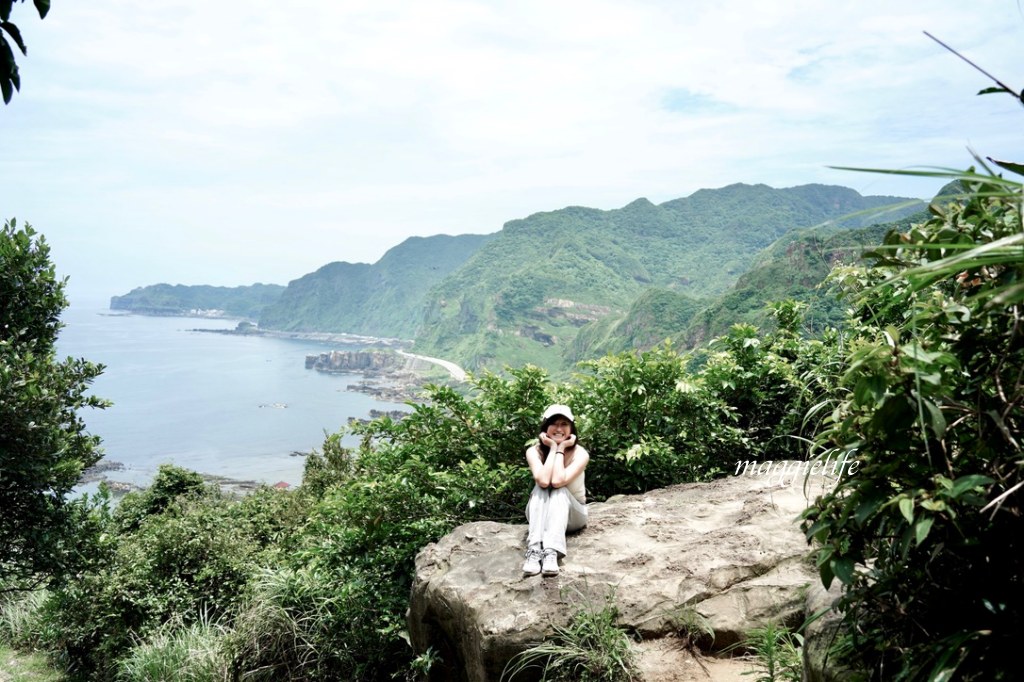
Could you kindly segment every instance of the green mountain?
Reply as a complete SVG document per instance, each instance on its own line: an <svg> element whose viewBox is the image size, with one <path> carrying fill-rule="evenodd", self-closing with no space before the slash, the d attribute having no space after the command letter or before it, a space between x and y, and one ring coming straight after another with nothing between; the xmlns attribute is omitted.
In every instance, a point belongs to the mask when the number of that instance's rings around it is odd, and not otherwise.
<svg viewBox="0 0 1024 682"><path fill-rule="evenodd" d="M437 283L464 263L469 257L492 239L494 235L437 235L425 238L412 237L389 250L375 264L334 262L291 282L276 303L266 308L259 320L260 328L292 331L342 332L380 336L413 338L419 326L426 293Z"/></svg>
<svg viewBox="0 0 1024 682"><path fill-rule="evenodd" d="M586 325L579 330L567 359L572 363L630 350L647 350L672 337L677 336L704 307L703 301L668 289L650 288L639 295L622 315L610 315Z"/></svg>
<svg viewBox="0 0 1024 682"><path fill-rule="evenodd" d="M416 337L416 351L447 357L473 368L533 362L556 370L601 350L639 343L658 334L655 330L641 332L634 319L668 314L678 321L691 317L694 307L678 295L701 300L725 292L754 262L758 253L790 230L815 226L833 230L878 222L878 216L858 212L914 201L896 197L864 197L849 188L813 185L783 189L737 184L656 205L643 198L610 212L576 206L508 222L500 233L433 289L427 297L423 325ZM651 288L663 291L640 300L639 296ZM675 323L657 321L667 330ZM614 340L624 332L627 340Z"/></svg>
<svg viewBox="0 0 1024 682"><path fill-rule="evenodd" d="M855 263L865 250L880 243L890 229L905 231L912 223L927 220L927 212L920 211L898 221L838 232L819 229L798 230L785 235L759 254L750 270L739 278L734 287L691 318L685 326L669 336L679 347L696 347L715 337L724 335L734 323L748 323L763 328L769 325L768 303L791 299L807 304L803 312L804 324L811 332L819 332L829 326L839 326L843 320L843 305L832 290L821 285L836 263Z"/></svg>
<svg viewBox="0 0 1024 682"><path fill-rule="evenodd" d="M148 315L206 315L258 319L264 308L278 299L286 288L280 285L259 283L248 286L233 287L171 285L162 283L133 289L129 294L111 297L110 309L127 311Z"/></svg>

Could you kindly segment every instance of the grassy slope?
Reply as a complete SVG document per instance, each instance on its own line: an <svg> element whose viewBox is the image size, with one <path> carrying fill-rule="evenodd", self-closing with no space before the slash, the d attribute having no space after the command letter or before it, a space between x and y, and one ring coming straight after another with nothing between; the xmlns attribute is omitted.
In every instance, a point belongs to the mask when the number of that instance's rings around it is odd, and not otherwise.
<svg viewBox="0 0 1024 682"><path fill-rule="evenodd" d="M64 682L67 678L63 673L49 665L44 656L36 653L27 653L15 651L4 644L0 644L0 682Z"/></svg>

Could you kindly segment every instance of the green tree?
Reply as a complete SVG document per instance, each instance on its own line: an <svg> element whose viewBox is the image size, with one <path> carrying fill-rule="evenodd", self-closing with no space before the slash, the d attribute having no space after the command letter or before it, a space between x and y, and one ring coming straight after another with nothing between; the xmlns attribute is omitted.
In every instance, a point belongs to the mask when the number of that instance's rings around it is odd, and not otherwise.
<svg viewBox="0 0 1024 682"><path fill-rule="evenodd" d="M64 292L66 280L57 278L46 241L27 224L20 229L13 218L0 230L0 510L0 591L23 589L58 580L85 557L89 511L87 500L68 501L68 494L78 481L83 470L100 459L99 439L87 433L79 412L82 407L104 407L106 402L85 393L90 383L104 369L83 359L56 358L55 344L61 325L59 315L68 304Z"/></svg>
<svg viewBox="0 0 1024 682"><path fill-rule="evenodd" d="M15 0L0 0L0 57L3 61L0 71L0 90L5 104L9 103L13 95L14 90L20 90L20 76L13 49L5 36L5 32L18 48L23 55L27 55L27 48L17 26L10 22L10 17ZM50 7L50 0L32 0L41 19L45 17Z"/></svg>
<svg viewBox="0 0 1024 682"><path fill-rule="evenodd" d="M1024 425L1024 270L1021 183L972 171L956 175L967 189L961 201L932 208L934 217L903 234L893 233L875 253L872 269L846 269L840 273L858 311L845 344L846 362L820 444L827 453L848 453L860 462L859 472L844 477L806 513L805 528L808 538L820 543L817 562L825 585L838 577L845 589L839 605L847 625L843 660L870 671L872 679L999 680L1019 677L1013 651L1024 627L1020 606L1024 592L1024 498L1024 460L1019 439Z"/></svg>

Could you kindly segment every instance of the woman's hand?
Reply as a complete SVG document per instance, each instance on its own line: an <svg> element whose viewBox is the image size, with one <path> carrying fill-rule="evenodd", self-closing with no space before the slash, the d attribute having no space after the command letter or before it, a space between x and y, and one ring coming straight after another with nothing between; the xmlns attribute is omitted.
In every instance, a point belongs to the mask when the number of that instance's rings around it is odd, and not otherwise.
<svg viewBox="0 0 1024 682"><path fill-rule="evenodd" d="M540 439L542 443L550 448L556 447L556 442L548 436L546 432L540 432Z"/></svg>
<svg viewBox="0 0 1024 682"><path fill-rule="evenodd" d="M560 448L563 452L574 447L576 443L576 435L572 434L567 438L560 443Z"/></svg>

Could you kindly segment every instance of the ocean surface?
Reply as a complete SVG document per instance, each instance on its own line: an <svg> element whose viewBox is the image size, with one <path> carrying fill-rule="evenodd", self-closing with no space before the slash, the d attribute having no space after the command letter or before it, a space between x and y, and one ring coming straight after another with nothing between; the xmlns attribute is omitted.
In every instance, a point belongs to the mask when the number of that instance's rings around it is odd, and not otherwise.
<svg viewBox="0 0 1024 682"><path fill-rule="evenodd" d="M82 411L89 432L102 438L105 461L123 463L124 470L107 472L108 479L146 486L162 463L170 463L203 473L235 479L300 484L305 457L292 454L320 448L326 434L338 431L352 417L367 418L370 410L411 409L406 405L380 401L345 388L363 378L358 374L325 374L304 368L305 355L333 349L354 349L359 347L319 342L236 336L190 331L194 329L234 329L236 321L116 314L95 308L70 308L64 311L57 348L60 356L82 357L107 366L89 393L113 401L108 409ZM349 435L342 441L353 446L358 440Z"/></svg>

